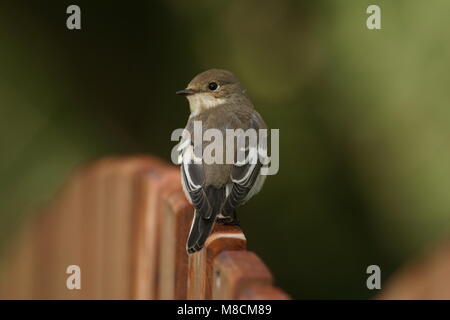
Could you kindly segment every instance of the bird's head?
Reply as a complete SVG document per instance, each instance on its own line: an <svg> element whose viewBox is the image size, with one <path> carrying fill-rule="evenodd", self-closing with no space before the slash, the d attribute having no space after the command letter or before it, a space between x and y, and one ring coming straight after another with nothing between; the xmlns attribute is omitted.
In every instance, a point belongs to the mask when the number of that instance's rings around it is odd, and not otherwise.
<svg viewBox="0 0 450 320"><path fill-rule="evenodd" d="M238 79L229 71L217 69L211 69L199 74L191 80L186 89L177 91L176 94L186 96L189 101L191 113L195 115L207 109L215 107L223 104L232 102L236 99L239 99L245 95L245 91L242 87Z"/></svg>

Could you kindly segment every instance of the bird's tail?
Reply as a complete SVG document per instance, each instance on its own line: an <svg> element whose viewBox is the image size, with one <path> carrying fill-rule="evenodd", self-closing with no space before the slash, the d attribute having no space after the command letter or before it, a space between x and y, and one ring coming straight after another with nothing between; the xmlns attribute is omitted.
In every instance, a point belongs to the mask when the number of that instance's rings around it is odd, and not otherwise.
<svg viewBox="0 0 450 320"><path fill-rule="evenodd" d="M189 234L187 245L187 253L191 254L198 251L202 249L207 238L210 234L214 226L215 220L215 215L208 219L203 218L195 211L190 233Z"/></svg>
<svg viewBox="0 0 450 320"><path fill-rule="evenodd" d="M218 215L225 196L225 192L224 189L219 189L211 187L211 188L206 189L206 196L208 200L208 204L205 208L201 208L204 212L198 211L200 210L195 210L190 232L187 243L187 252L190 254L198 251L202 249L208 236L210 235L213 229L216 219L217 215Z"/></svg>

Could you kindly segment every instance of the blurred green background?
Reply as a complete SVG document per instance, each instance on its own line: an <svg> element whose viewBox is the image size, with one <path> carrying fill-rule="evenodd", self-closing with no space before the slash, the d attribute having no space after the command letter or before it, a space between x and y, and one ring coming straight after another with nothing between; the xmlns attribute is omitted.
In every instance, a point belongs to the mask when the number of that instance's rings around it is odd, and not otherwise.
<svg viewBox="0 0 450 320"><path fill-rule="evenodd" d="M274 273L276 283L295 298L368 298L376 294L366 288L366 267L371 264L380 265L384 281L405 261L426 247L449 234L450 220L450 2L445 0L351 1L320 0L316 1L279 0L275 1L138 1L123 3L104 1L75 1L82 9L82 31L70 31L65 28L67 1L4 1L0 5L0 245L4 246L28 215L46 203L74 167L91 159L113 154L152 153L169 160L173 142L169 141L172 129L184 127L188 116L188 102L175 95L196 74L212 67L229 69L239 77L257 108L271 128L280 128L280 172L268 179L262 192L238 212L251 249L262 257ZM382 30L371 31L366 28L366 8L370 3L381 6Z"/></svg>

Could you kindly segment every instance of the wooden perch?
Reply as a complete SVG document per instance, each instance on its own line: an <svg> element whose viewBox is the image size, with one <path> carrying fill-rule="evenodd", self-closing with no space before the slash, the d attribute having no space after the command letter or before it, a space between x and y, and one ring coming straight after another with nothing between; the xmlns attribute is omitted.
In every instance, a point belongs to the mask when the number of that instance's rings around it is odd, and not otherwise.
<svg viewBox="0 0 450 320"><path fill-rule="evenodd" d="M247 251L224 251L218 255L214 262L213 271L213 291L212 298L220 300L229 299L248 299L252 300L267 299L288 299L288 296L278 289L272 286L273 277L268 269L261 260L255 253Z"/></svg>
<svg viewBox="0 0 450 320"><path fill-rule="evenodd" d="M15 299L233 299L289 299L287 295L272 285L272 276L261 260L253 253L245 251L246 239L239 227L217 225L200 252L188 256L185 247L193 215L193 209L186 199L181 187L179 168L168 165L157 158L139 156L126 158L116 157L107 158L82 167L73 174L55 198L42 212L32 215L21 231L12 242L0 266L0 298ZM69 276L66 271L70 265L79 266L81 271L81 290L69 290L65 284Z"/></svg>
<svg viewBox="0 0 450 320"><path fill-rule="evenodd" d="M212 299L212 294L213 264L214 260L219 253L229 250L244 250L246 246L246 238L238 226L224 226L217 223L212 233L208 238L203 249L189 256L188 287L188 293L187 298L196 300L205 299Z"/></svg>

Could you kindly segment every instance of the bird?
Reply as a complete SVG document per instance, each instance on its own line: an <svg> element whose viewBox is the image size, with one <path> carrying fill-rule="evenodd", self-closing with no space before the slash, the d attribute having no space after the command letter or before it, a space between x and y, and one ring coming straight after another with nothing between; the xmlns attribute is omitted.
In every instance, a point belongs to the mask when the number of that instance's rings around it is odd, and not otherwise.
<svg viewBox="0 0 450 320"><path fill-rule="evenodd" d="M204 246L206 239L211 233L216 222L228 225L240 225L235 209L243 204L260 191L264 183L266 176L261 174L261 169L264 165L259 158L256 162L248 163L229 163L225 161L218 163L208 163L204 161L183 161L180 166L182 186L187 199L194 207L194 215L186 245L187 254L191 254L200 251ZM176 94L186 96L189 102L190 115L185 129L191 137L195 135L194 128L196 123L201 123L201 130L215 129L226 135L227 130L231 129L240 132L250 129L258 130L267 128L266 124L259 113L255 109L240 81L229 71L218 69L210 69L199 74L193 78L185 89L177 91ZM201 158L201 151L205 151L208 142L202 141L201 146L194 149L194 139L188 140L188 147L190 159ZM232 152L236 156L238 147L236 143L233 150L225 150L225 152ZM247 157L249 153L249 142L244 145Z"/></svg>

